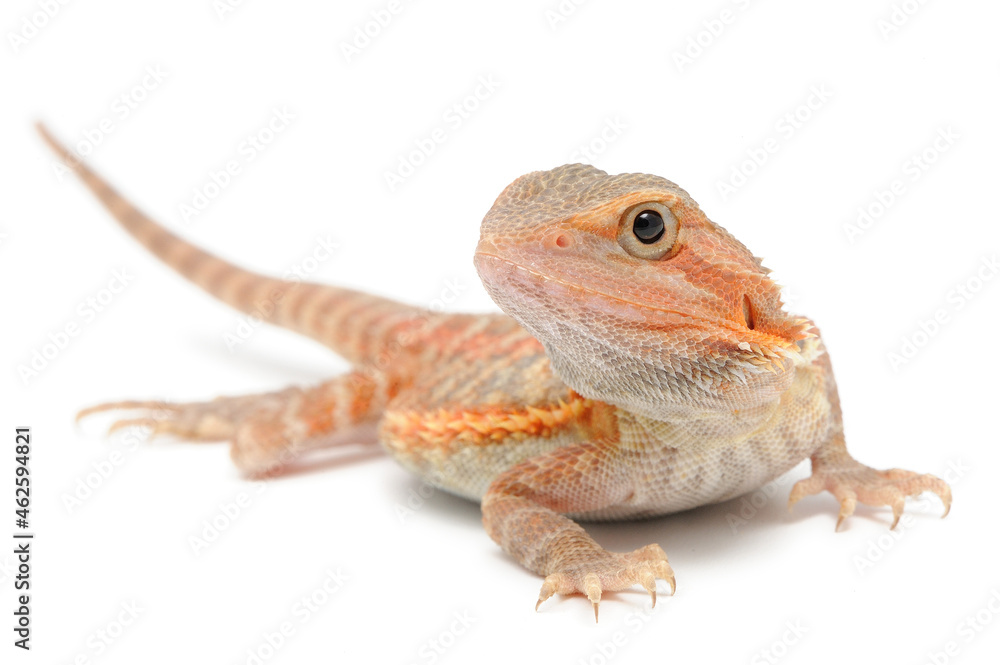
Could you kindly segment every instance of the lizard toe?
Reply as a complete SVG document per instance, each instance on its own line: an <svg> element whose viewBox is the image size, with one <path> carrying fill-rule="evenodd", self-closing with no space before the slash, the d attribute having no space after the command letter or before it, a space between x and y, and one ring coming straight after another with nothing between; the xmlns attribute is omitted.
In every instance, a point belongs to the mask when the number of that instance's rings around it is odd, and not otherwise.
<svg viewBox="0 0 1000 665"><path fill-rule="evenodd" d="M564 595L581 594L590 599L597 621L599 614L599 605L604 592L622 590L639 584L649 593L654 608L657 600L656 579L665 580L670 586L672 595L676 589L675 576L661 547L654 544L624 554L609 552L602 550L593 552L587 560L576 562L565 570L550 574L544 580L536 607L556 593Z"/></svg>
<svg viewBox="0 0 1000 665"><path fill-rule="evenodd" d="M790 509L801 497L827 490L840 502L840 509L835 529L839 529L846 518L853 514L858 502L872 506L889 506L893 512L893 520L890 528L895 529L904 511L906 497L915 496L927 491L937 494L944 505L944 517L950 510L952 496L950 486L936 476L899 469L877 470L851 460L851 463L830 468L816 467L810 477L795 484L789 498Z"/></svg>

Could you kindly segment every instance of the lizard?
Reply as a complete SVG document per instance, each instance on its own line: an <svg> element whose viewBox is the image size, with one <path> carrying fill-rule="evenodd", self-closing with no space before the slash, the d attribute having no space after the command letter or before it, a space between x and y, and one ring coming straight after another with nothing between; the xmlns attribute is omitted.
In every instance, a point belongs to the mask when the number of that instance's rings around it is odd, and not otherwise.
<svg viewBox="0 0 1000 665"><path fill-rule="evenodd" d="M836 530L859 503L892 508L894 529L909 497L928 491L938 494L948 515L952 499L950 487L938 477L899 469L877 470L858 462L847 452L840 401L828 351L813 321L785 312L779 288L759 258L707 216L685 190L665 178L643 174L611 175L590 165L572 164L520 176L502 191L484 218L473 260L479 277L502 313L468 314L431 311L362 292L313 283L275 279L242 269L190 244L142 213L38 124L42 137L134 239L182 275L231 307L308 336L346 359L353 369L318 385L190 403L134 400L110 402L84 409L77 417L108 411L138 412L115 421L111 429L139 425L188 441L229 441L235 466L250 476L274 474L302 455L349 439L363 427L376 427L378 442L396 461L435 487L480 503L485 532L522 566L544 578L535 608L554 594L586 596L597 620L602 594L641 585L656 605L657 579L676 591L675 576L664 550L656 543L625 553L606 551L580 524L590 521L640 519L725 501L760 487L809 458L812 474L791 487L788 509L805 496L829 491L839 503Z"/></svg>

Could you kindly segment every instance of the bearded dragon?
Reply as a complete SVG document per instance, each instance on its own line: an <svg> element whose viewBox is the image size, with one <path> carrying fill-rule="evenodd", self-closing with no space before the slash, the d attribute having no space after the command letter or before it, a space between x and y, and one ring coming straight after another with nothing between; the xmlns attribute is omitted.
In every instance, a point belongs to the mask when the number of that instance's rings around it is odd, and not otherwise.
<svg viewBox="0 0 1000 665"><path fill-rule="evenodd" d="M684 190L664 178L641 174L610 175L589 165L573 164L521 176L504 189L484 218L474 261L484 286L504 314L456 314L429 311L365 293L324 285L273 279L239 268L191 245L148 218L39 126L43 138L135 239L179 273L225 303L317 340L350 362L353 370L318 385L193 403L118 401L87 408L79 416L121 408L142 413L112 424L112 429L140 424L187 441L229 440L234 463L248 475L271 474L301 454L348 439L359 427L376 425L380 443L400 464L434 486L480 503L486 533L520 564L544 578L535 608L555 593L586 595L597 619L602 592L642 585L656 603L657 578L677 588L665 551L655 543L627 553L607 552L578 522L643 518L724 501L760 487L810 457L813 475L792 486L789 508L804 496L829 490L840 504L837 528L860 503L891 506L895 528L907 497L931 490L949 511L952 491L940 478L897 469L875 470L855 460L846 450L840 403L828 353L812 321L785 313L779 289L757 257L707 216Z"/></svg>

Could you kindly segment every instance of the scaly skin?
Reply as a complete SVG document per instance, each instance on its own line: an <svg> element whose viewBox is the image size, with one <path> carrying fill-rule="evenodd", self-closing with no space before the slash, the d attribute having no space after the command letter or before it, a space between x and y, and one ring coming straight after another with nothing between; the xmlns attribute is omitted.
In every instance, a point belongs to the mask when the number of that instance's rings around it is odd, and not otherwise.
<svg viewBox="0 0 1000 665"><path fill-rule="evenodd" d="M246 272L190 245L143 215L39 127L42 136L134 237L181 274L231 306L302 333L332 348L355 366L353 372L314 387L188 404L126 401L99 405L79 415L113 409L142 410L146 416L117 422L114 427L140 423L187 440L231 440L234 462L250 474L273 473L304 452L344 440L358 428L376 426L379 441L398 462L439 488L481 502L486 532L522 565L544 577L538 604L555 593L587 595L596 613L603 592L642 584L656 602L656 578L676 585L665 552L655 543L626 554L605 551L575 520L625 519L669 513L729 499L765 484L809 457L813 476L794 485L788 504L827 489L841 502L838 526L859 502L892 507L896 525L906 497L932 490L950 509L951 491L939 478L900 470L876 471L847 454L835 379L818 331L809 320L784 313L778 288L761 264L742 244L709 220L687 193L666 179L642 174L611 175L580 164L524 175L505 189L485 218L474 262L487 290L507 316L435 313L362 293L322 285L285 282ZM644 243L635 214L651 210L660 215L665 231Z"/></svg>

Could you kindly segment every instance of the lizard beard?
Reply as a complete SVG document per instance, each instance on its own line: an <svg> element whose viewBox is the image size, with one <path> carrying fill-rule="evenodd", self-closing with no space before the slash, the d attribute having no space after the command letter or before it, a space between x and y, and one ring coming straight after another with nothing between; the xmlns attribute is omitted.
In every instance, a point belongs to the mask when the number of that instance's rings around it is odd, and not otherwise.
<svg viewBox="0 0 1000 665"><path fill-rule="evenodd" d="M563 292L556 293L544 277L496 258L484 257L476 263L484 283L494 302L542 343L558 377L582 396L608 403L631 412L663 421L693 411L748 408L777 400L793 381L795 365L803 360L795 348L751 346L732 332L697 318L635 306L613 306L598 296L569 297Z"/></svg>

